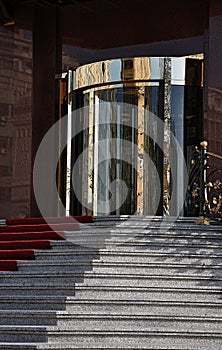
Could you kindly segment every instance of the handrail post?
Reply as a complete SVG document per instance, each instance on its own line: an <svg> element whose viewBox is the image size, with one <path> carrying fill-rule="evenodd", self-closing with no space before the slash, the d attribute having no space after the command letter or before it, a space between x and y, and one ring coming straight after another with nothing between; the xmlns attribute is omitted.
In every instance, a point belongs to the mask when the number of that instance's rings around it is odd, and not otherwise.
<svg viewBox="0 0 222 350"><path fill-rule="evenodd" d="M200 155L200 188L199 192L200 204L199 217L196 222L196 224L209 225L209 220L206 219L206 209L207 199L206 192L207 172L207 148L208 144L207 141L202 141L200 144L201 148Z"/></svg>

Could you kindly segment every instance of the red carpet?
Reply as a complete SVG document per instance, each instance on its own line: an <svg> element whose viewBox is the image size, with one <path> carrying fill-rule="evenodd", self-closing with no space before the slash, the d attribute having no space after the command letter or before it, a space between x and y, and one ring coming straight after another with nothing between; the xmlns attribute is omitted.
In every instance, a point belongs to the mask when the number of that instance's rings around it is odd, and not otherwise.
<svg viewBox="0 0 222 350"><path fill-rule="evenodd" d="M0 271L16 271L17 269L17 261L15 260L7 260L9 261L0 260Z"/></svg>
<svg viewBox="0 0 222 350"><path fill-rule="evenodd" d="M0 242L3 241L15 241L24 240L22 241L29 240L39 240L43 239L56 240L61 239L62 233L65 231L56 231L58 232L50 231L49 231L29 232L31 231L27 232L18 232L0 233ZM61 232L61 236L60 234Z"/></svg>
<svg viewBox="0 0 222 350"><path fill-rule="evenodd" d="M34 250L32 249L18 249L14 250L1 250L0 253L0 259L1 261L10 260L33 260L35 259Z"/></svg>
<svg viewBox="0 0 222 350"><path fill-rule="evenodd" d="M11 219L6 219L6 224L9 225L29 225L44 224L48 223L53 224L57 224L68 223L73 222L73 219L80 223L89 223L93 221L93 220L92 216L76 216L72 217L49 217L45 219L43 218L31 218Z"/></svg>
<svg viewBox="0 0 222 350"><path fill-rule="evenodd" d="M5 233L14 232L19 232L46 231L71 231L78 230L80 226L79 225L78 223L63 223L61 224L49 224L51 225L43 224L39 224L33 225L35 224L29 225L30 224L20 225L0 226L0 234Z"/></svg>
<svg viewBox="0 0 222 350"><path fill-rule="evenodd" d="M17 261L31 260L35 259L34 251L38 249L50 249L50 242L53 240L63 240L63 236L64 231L73 231L79 229L79 223L89 223L93 221L92 216L78 216L74 218L77 222L74 222L72 217L52 217L45 220L41 218L13 219L7 219L6 222L7 226L0 226L0 271L17 271Z"/></svg>

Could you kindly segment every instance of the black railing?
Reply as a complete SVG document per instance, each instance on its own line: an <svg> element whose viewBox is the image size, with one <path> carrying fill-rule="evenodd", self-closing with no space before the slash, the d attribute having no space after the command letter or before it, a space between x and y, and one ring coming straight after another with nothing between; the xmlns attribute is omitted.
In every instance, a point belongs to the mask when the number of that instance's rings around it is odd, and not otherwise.
<svg viewBox="0 0 222 350"><path fill-rule="evenodd" d="M207 151L207 142L203 141L200 145L200 150L196 147L192 155L190 169L189 181L187 195L186 204L187 216L198 216L197 224L209 224L209 219L218 222L222 222L222 156Z"/></svg>

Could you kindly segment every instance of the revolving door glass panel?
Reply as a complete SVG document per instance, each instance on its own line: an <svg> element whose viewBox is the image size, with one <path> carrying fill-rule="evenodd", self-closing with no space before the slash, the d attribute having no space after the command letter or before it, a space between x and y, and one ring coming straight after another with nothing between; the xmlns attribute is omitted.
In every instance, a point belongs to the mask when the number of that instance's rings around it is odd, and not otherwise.
<svg viewBox="0 0 222 350"><path fill-rule="evenodd" d="M163 157L162 153L163 131L162 121L163 117L163 85L161 81L132 83L105 86L89 89L73 90L73 102L72 125L74 138L72 144L72 169L71 215L84 215L88 214L97 215L162 215L163 207Z"/></svg>

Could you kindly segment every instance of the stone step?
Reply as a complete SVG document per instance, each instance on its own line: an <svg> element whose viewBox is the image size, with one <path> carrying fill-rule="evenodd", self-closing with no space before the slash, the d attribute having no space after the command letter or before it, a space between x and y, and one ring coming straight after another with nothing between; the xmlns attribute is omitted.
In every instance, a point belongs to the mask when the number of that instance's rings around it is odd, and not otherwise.
<svg viewBox="0 0 222 350"><path fill-rule="evenodd" d="M80 231L77 235L75 232L65 232L63 236L67 242L77 245L90 246L91 246L97 245L106 247L106 242L110 240L112 237L110 233L104 234L104 233L100 235L96 233L84 234ZM122 242L129 238L129 236L127 235L122 235L122 234L117 237L117 239ZM95 244L96 241L96 245Z"/></svg>
<svg viewBox="0 0 222 350"><path fill-rule="evenodd" d="M205 317L206 315L209 317L222 316L222 301L214 302L206 302L203 300L202 302L178 301L166 301L162 299L156 300L135 300L131 299L125 300L87 300L89 299L77 300L76 298L72 298L68 297L66 303L66 311L75 314L81 313L81 315L90 313L100 315L100 314L117 315L125 314L132 315L146 315L155 314L180 315Z"/></svg>
<svg viewBox="0 0 222 350"><path fill-rule="evenodd" d="M115 301L117 297L121 300L129 300L134 299L134 292L135 294L135 298L147 300L148 299L155 300L160 298L166 301L176 301L187 300L185 301L213 302L218 301L221 296L221 287L213 286L207 288L206 286L196 285L192 288L191 286L181 287L172 287L172 282L170 287L152 287L148 285L147 287L122 286L110 285L86 285L82 284L78 285L67 285L63 286L59 285L44 286L25 286L19 285L15 286L7 285L0 287L0 298L8 296L10 290L10 297L17 297L27 296L31 298L34 297L44 297L58 296L62 297L75 296L79 299L99 300L103 299L107 300L107 296L111 296Z"/></svg>
<svg viewBox="0 0 222 350"><path fill-rule="evenodd" d="M61 272L55 271L47 273L43 271L37 274L33 271L29 271L23 272L18 271L14 272L5 272L1 273L0 288L5 286L4 284L14 285L33 286L41 285L43 286L47 286L59 284L62 286L71 285L72 283L73 287L77 282L82 282L84 274L83 272Z"/></svg>
<svg viewBox="0 0 222 350"><path fill-rule="evenodd" d="M154 240L148 240L144 239L143 242L140 237L139 239L130 239L127 241L122 242L117 240L117 241L108 240L103 243L98 242L93 239L91 241L75 244L66 240L62 241L51 241L50 243L52 249L59 248L60 249L65 248L66 250L70 249L75 250L79 250L92 248L97 249L104 249L105 246L107 250L113 247L120 247L125 249L130 248L139 249L136 247L149 247L149 249L152 247L159 247L162 249L166 247L171 247L173 248L178 247L183 249L186 248L205 248L206 250L213 249L217 250L217 249L221 250L222 244L217 244L214 242L210 242L206 245L205 241L196 243L192 242L186 242L186 240L181 240L181 242L175 242L175 240L169 241L169 243L167 239L158 243L158 239Z"/></svg>
<svg viewBox="0 0 222 350"><path fill-rule="evenodd" d="M98 260L90 261L90 263L80 262L74 262L71 260L61 261L48 259L50 260L39 261L21 262L16 263L20 272L45 272L43 271L51 272L55 271L62 272L83 272L90 271L93 269L98 273L111 272L120 273L124 272L129 273L145 273L149 274L153 273L157 274L173 274L177 273L178 275L183 274L196 275L217 276L215 275L221 276L222 264L216 264L212 261L208 261L208 265L196 260L196 263L191 264L189 263L183 264L185 263L174 262L168 263L164 261L155 262L151 263L151 262L144 263L142 258L140 262L124 261L114 261L108 262L105 260Z"/></svg>
<svg viewBox="0 0 222 350"><path fill-rule="evenodd" d="M192 334L191 336L178 333L176 334L168 332L165 337L158 338L160 334L154 334L150 333L146 340L147 335L142 332L136 336L135 333L133 338L126 334L118 340L117 336L107 343L108 335L106 333L106 337L91 341L88 340L76 342L64 342L38 343L35 346L31 343L0 343L0 349L7 350L74 350L72 349L81 350L91 349L121 350L126 350L130 349L137 350L164 350L168 349L179 350L189 350L193 349L204 350L221 350L221 341L220 336L216 335L214 338L211 333L205 336L200 333Z"/></svg>
<svg viewBox="0 0 222 350"><path fill-rule="evenodd" d="M222 257L222 249L218 246L199 246L189 245L191 246L185 245L164 245L152 245L140 244L136 245L131 244L127 244L122 245L118 244L112 244L111 246L107 246L106 252L117 252L122 253L123 251L127 254L143 252L147 254L163 254L163 256L171 254L176 254L179 256L206 255L216 256Z"/></svg>
<svg viewBox="0 0 222 350"><path fill-rule="evenodd" d="M88 225L82 225L80 229L74 232L86 232L95 231L100 232L103 230L104 233L109 232L119 232L120 230L123 232L131 231L146 232L144 231L162 233L168 232L176 235L182 232L186 234L195 233L203 234L207 234L216 233L221 234L222 230L220 225L198 225L194 222L190 223L179 222L171 223L164 222L160 223L156 222L136 221L134 222L128 219L128 221L112 223L107 222L101 223L96 222L92 224Z"/></svg>
<svg viewBox="0 0 222 350"><path fill-rule="evenodd" d="M221 225L212 225L214 224L206 225L197 225L195 220L189 222L181 221L168 222L166 219L161 222L156 221L149 221L137 219L138 220L127 220L120 222L109 222L104 221L104 223L95 221L94 223L87 225L82 225L80 230L82 230L90 228L92 229L102 227L107 228L109 227L114 229L117 228L121 228L128 229L126 228L145 229L162 229L174 231L181 230L187 230L188 232L192 230L207 232L211 232L213 231L217 232L221 232Z"/></svg>
<svg viewBox="0 0 222 350"><path fill-rule="evenodd" d="M57 324L57 316L56 311L42 310L8 310L1 310L0 313L0 326L5 326L3 325L11 326L15 325L16 326L56 326Z"/></svg>
<svg viewBox="0 0 222 350"><path fill-rule="evenodd" d="M98 259L99 257L99 252L93 251L78 250L64 249L55 249L55 248L50 250L44 251L35 251L35 257L36 261L45 260L54 260L58 261L58 259L60 260L62 253L62 260L71 260L74 262L89 262L93 260L94 259Z"/></svg>
<svg viewBox="0 0 222 350"><path fill-rule="evenodd" d="M205 302L205 299L201 302L177 301L169 300L171 301L159 300L122 300L87 300L81 300L71 297L57 297L53 296L49 297L43 296L40 299L38 296L30 298L29 296L20 296L16 297L10 296L1 296L0 301L0 310L10 311L20 310L22 311L29 310L33 311L38 310L49 310L56 311L65 309L69 312L78 313L96 313L100 314L102 313L115 314L130 313L139 314L143 311L143 314L152 313L160 313L194 315L201 316L205 315L212 316L221 316L222 312L222 304L220 301L216 302Z"/></svg>
<svg viewBox="0 0 222 350"><path fill-rule="evenodd" d="M81 251L81 250L85 251L90 250L94 250L94 252L98 252L101 249L106 249L108 244L108 246L116 245L116 243L107 243L108 240L98 241L94 239L88 240L82 240L80 239L77 241L65 239L66 240L60 241L57 242L64 242L56 245L56 241L51 241L50 243L50 247L53 251L59 249L60 251L65 250L72 250L74 254L77 251Z"/></svg>
<svg viewBox="0 0 222 350"><path fill-rule="evenodd" d="M179 273L167 273L167 271L163 274L159 274L158 271L152 271L152 273L143 272L126 273L124 270L120 272L116 272L114 267L113 271L103 273L95 270L88 272L81 273L81 272L61 272L56 271L50 272L43 272L36 274L31 271L27 272L2 273L0 288L5 287L5 285L18 286L41 286L43 287L56 285L67 286L78 285L81 283L95 285L110 285L120 285L157 286L161 287L173 285L177 287L177 285L191 287L198 285L207 286L222 286L222 277L220 274L213 276L212 274L204 276L189 275L189 272L179 275Z"/></svg>
<svg viewBox="0 0 222 350"><path fill-rule="evenodd" d="M64 237L72 239L77 239L81 237L86 238L96 238L100 239L128 237L133 237L137 236L139 237L156 238L193 239L197 239L218 240L220 243L222 239L222 229L216 229L209 226L209 230L205 230L201 227L196 226L192 227L184 228L184 226L179 227L175 228L160 228L153 226L148 225L147 227L134 226L128 227L123 226L121 227L116 226L115 228L111 227L96 227L84 228L79 231L65 231L63 235Z"/></svg>
<svg viewBox="0 0 222 350"><path fill-rule="evenodd" d="M63 261L61 258L61 263L59 259L55 260L47 259L45 260L36 261L28 262L18 262L17 264L19 271L20 272L24 272L24 273L28 272L37 273L47 272L51 273L55 272L62 273L60 272L68 273L72 272L73 273L83 273L86 271L90 271L92 270L94 265L92 261L88 262L81 262L69 260Z"/></svg>
<svg viewBox="0 0 222 350"><path fill-rule="evenodd" d="M202 259L202 258L206 258L215 259L222 258L222 249L209 247L208 246L202 247L187 247L186 245L178 247L170 246L157 246L147 245L133 246L132 244L128 245L113 244L112 246L105 247L98 247L97 257L106 256L122 256L131 257L135 256L144 257L174 257L182 258L186 257ZM70 249L66 249L65 245L61 247L52 248L43 254L38 252L37 258L42 260L46 257L55 257L62 254L65 260L68 256L74 257L81 256L81 249L78 256L75 251Z"/></svg>
<svg viewBox="0 0 222 350"><path fill-rule="evenodd" d="M80 342L84 342L92 344L94 342L103 344L112 345L116 342L122 343L125 347L128 344L134 345L133 343L139 340L140 343L150 343L154 338L159 344L164 341L165 347L166 345L165 340L180 340L183 344L185 340L189 349L193 341L196 341L198 345L204 344L216 346L221 346L222 336L221 331L210 331L191 329L187 332L171 329L163 330L153 327L147 329L141 329L137 331L119 330L65 330L48 330L46 334L46 327L38 326L0 326L0 344L5 342L9 343L22 342L26 343L55 342L63 342L67 346L69 342L76 346ZM45 346L46 344L41 344Z"/></svg>
<svg viewBox="0 0 222 350"><path fill-rule="evenodd" d="M108 300L106 299L115 300L152 300L156 301L161 299L165 301L174 301L181 302L181 300L191 302L201 302L208 303L217 302L221 300L221 287L209 287L197 285L193 288L172 287L172 282L170 287L150 287L149 285L145 287L119 286L116 282L116 285L106 285L102 286L92 285L86 285L76 286L75 289L76 294L75 295L77 299L87 299L92 301L97 300Z"/></svg>
<svg viewBox="0 0 222 350"><path fill-rule="evenodd" d="M160 252L156 250L151 252L149 249L143 250L130 251L126 251L123 249L114 249L105 250L107 249L102 249L97 252L93 253L93 251L83 252L81 250L72 252L72 250L68 249L63 249L62 252L59 248L47 251L36 251L35 254L37 260L43 260L48 259L57 260L62 255L63 260L69 259L74 259L74 261L81 261L81 257L85 262L85 257L91 259L91 257L96 259L99 258L107 260L112 259L124 259L128 260L135 259L146 259L152 258L156 259L160 258L162 260L170 258L175 259L175 261L183 261L183 259L196 259L194 260L208 259L217 261L222 262L222 254L220 251L212 252L204 252L197 250L193 253L189 253L189 251L184 252L181 255L176 249L173 251L167 252L164 250Z"/></svg>
<svg viewBox="0 0 222 350"><path fill-rule="evenodd" d="M31 298L35 296L41 297L44 296L74 296L75 294L75 284L69 283L62 284L58 282L57 284L50 284L46 283L46 281L40 285L36 284L30 285L29 284L23 285L23 283L13 285L14 282L12 280L12 284L8 284L0 285L0 298L4 296L9 296L9 295L13 297L20 296L28 296Z"/></svg>
<svg viewBox="0 0 222 350"><path fill-rule="evenodd" d="M139 301L130 299L128 300L89 300L81 300L71 297L61 297L57 296L47 297L45 296L40 298L36 296L37 297L22 296L15 297L1 296L0 301L0 310L22 312L26 310L34 311L35 310L49 310L56 311L61 310L77 314L81 312L83 314L93 313L104 314L122 314L127 312L140 315L142 313L146 315L151 313L156 314L162 314L166 313L170 315L187 315L206 316L204 315L213 316L222 316L222 303L221 301L210 303L203 300L200 302L184 302L180 301L176 302L175 301L155 300L144 299Z"/></svg>
<svg viewBox="0 0 222 350"><path fill-rule="evenodd" d="M173 275L178 277L182 275L191 276L196 276L197 278L206 276L207 277L222 277L222 265L214 265L216 264L208 265L182 264L176 263L172 264L163 262L157 263L143 263L117 262L96 261L92 262L93 273L99 274L103 274L107 273L108 275L113 274L120 274L147 275L164 275L169 276Z"/></svg>
<svg viewBox="0 0 222 350"><path fill-rule="evenodd" d="M37 350L37 348L38 344L26 343L13 343L9 344L9 343L0 342L0 349L5 350Z"/></svg>
<svg viewBox="0 0 222 350"><path fill-rule="evenodd" d="M188 225L193 225L197 226L196 224L197 218L193 217L182 217L164 216L166 217L160 216L149 216L127 215L122 215L118 216L112 215L114 216L111 215L107 216L95 216L93 219L93 223L86 224L88 225L86 226L93 225L121 225L123 224L125 226L133 224L138 225L148 224L159 225L157 226L164 225L168 225L168 226L185 224ZM208 226L205 227L208 228Z"/></svg>
<svg viewBox="0 0 222 350"><path fill-rule="evenodd" d="M173 334L169 334L164 338L158 339L158 335L150 335L148 339L146 340L143 333L142 342L138 336L135 340L130 338L122 338L119 340L115 338L107 345L107 338L103 339L98 339L98 341L63 342L39 343L35 346L30 343L13 343L10 344L6 343L0 343L0 349L9 350L74 350L72 349L81 350L91 349L102 350L104 349L109 350L127 350L131 349L136 350L164 350L168 349L179 350L221 350L220 338L218 337L213 338L211 335L204 337L198 334L196 337L190 337L188 336L180 337Z"/></svg>
<svg viewBox="0 0 222 350"><path fill-rule="evenodd" d="M72 330L101 330L101 329L110 331L123 330L138 330L142 329L147 331L151 328L155 328L167 331L168 328L176 330L179 328L186 332L190 329L190 324L192 324L192 328L210 331L221 331L222 318L218 316L210 317L204 317L178 315L158 314L141 315L131 314L111 314L113 315L105 314L73 314L66 312L42 311L18 311L13 310L11 311L0 311L0 325L5 325L26 326L51 326L46 328L51 331L52 329L56 330L59 329L62 331L67 329Z"/></svg>
<svg viewBox="0 0 222 350"><path fill-rule="evenodd" d="M136 232L140 233L157 234L155 233L162 234L180 235L183 233L186 235L191 235L195 234L204 235L213 235L217 234L220 236L222 232L221 226L213 226L211 225L207 226L192 224L187 225L181 224L172 225L162 224L162 225L150 223L142 224L140 222L136 223L131 223L127 224L125 222L121 224L111 225L97 225L96 223L89 225L85 225L81 226L78 230L71 231L71 230L66 231L62 230L66 233L69 234L69 233L77 235L81 234L102 234L104 235L112 233L114 234L125 233L132 233Z"/></svg>
<svg viewBox="0 0 222 350"><path fill-rule="evenodd" d="M55 240L50 242L51 244L50 248L54 250L59 249L68 250L72 250L74 254L82 253L85 254L89 252L90 252L93 254L95 254L99 252L99 249L95 247L91 246L89 247L82 244L75 244L74 242L70 241L63 239L65 240L55 241ZM56 242L61 242L58 244L56 244ZM44 252L44 250L41 251Z"/></svg>
<svg viewBox="0 0 222 350"><path fill-rule="evenodd" d="M107 223L103 226L102 224L98 225L99 224L95 223L90 226L82 226L80 230L75 232L88 232L91 230L97 230L99 233L103 229L106 233L109 229L113 232L118 232L118 230L122 230L123 232L130 231L146 232L146 231L150 232L166 233L164 232L171 233L176 235L182 233L180 232L185 232L185 234L196 233L203 234L207 234L216 233L221 234L222 230L220 225L198 225L194 223L188 223L190 224L182 223L175 223L169 224L165 222L159 224L159 223L140 221L136 222L130 221L125 222L113 224L108 225Z"/></svg>
<svg viewBox="0 0 222 350"><path fill-rule="evenodd" d="M164 343L166 350L166 341L168 344L170 350L175 342L178 344L186 344L186 349L198 349L196 348L202 349L202 345L204 345L206 349L221 349L222 336L222 332L210 332L190 330L189 332L175 331L168 330L168 332L155 329L151 329L148 331L143 330L137 331L102 331L104 330L96 331L73 331L67 330L63 332L56 331L51 333L49 331L49 343L58 341L63 342L67 345L67 343L71 343L77 346L78 342L85 342L89 348L92 348L92 343L95 342L98 344L109 345L113 346L118 344L124 346L130 345L133 348L139 344L147 344L151 347L153 341L155 340L155 345L159 350L159 345ZM84 343L81 344L84 348ZM100 350L100 347L96 348Z"/></svg>
<svg viewBox="0 0 222 350"><path fill-rule="evenodd" d="M0 295L0 310L50 310L54 311L61 310L65 310L66 306L66 296L54 296L55 292L52 296L47 296L43 295L39 298L39 293L37 296L31 295L19 295L19 290L21 289L18 289L18 295L14 296L11 296L11 292L10 290L10 294L8 290L8 295ZM27 291L26 289L26 294L28 294ZM53 288L52 291L53 293Z"/></svg>
<svg viewBox="0 0 222 350"><path fill-rule="evenodd" d="M215 286L222 287L222 277L200 276L193 276L188 274L184 274L180 276L177 273L173 274L156 274L140 273L128 274L123 272L121 273L103 273L105 274L95 272L91 273L84 273L84 285L99 286L99 285L104 286L108 285L112 286L130 286L132 287L137 286L144 287L149 286L162 288L167 287L174 286L175 288L179 287L186 288L193 288L197 286L208 286L209 288ZM79 285L79 283L76 284Z"/></svg>
<svg viewBox="0 0 222 350"><path fill-rule="evenodd" d="M139 249L143 249L145 248L151 250L155 248L156 249L164 250L170 248L175 249L179 248L179 249L187 251L191 251L191 254L194 250L201 249L208 251L211 250L217 251L215 250L221 251L222 245L210 243L206 244L206 242L199 243L187 242L181 240L181 242L171 242L167 240L164 241L166 242L160 242L152 240L150 242L145 240L143 242L140 238L139 240L130 240L126 242L110 241L106 242L107 250L111 247L120 247L125 249L129 249L132 248L136 250ZM57 242L53 242L54 245ZM90 243L87 244L90 246ZM92 244L95 245L95 243Z"/></svg>
<svg viewBox="0 0 222 350"><path fill-rule="evenodd" d="M111 242L106 242L106 244L101 244L98 242L88 242L86 248L86 242L82 246L83 250L87 248L110 252L114 252L118 251L123 252L123 250L126 254L134 252L143 252L152 253L156 252L165 254L168 253L176 253L182 255L189 254L187 255L198 254L207 254L218 255L222 257L222 246L214 244L201 244L167 243L167 242L163 244L154 242L150 243L138 241L138 242L131 241L120 243L122 242ZM63 255L63 250L68 251L69 249L73 251L73 246L65 241L55 241L51 243L52 250L60 251ZM81 252L81 245L79 249Z"/></svg>
<svg viewBox="0 0 222 350"><path fill-rule="evenodd" d="M100 331L100 330L107 331L141 331L139 330L148 331L151 329L155 329L166 333L168 329L175 331L179 329L186 333L192 328L194 330L204 330L207 332L211 331L220 332L222 329L222 321L221 317L208 317L184 316L172 315L174 316L164 315L94 315L90 314L86 315L73 315L65 313L63 314L58 314L57 319L57 327L49 327L49 332L53 328L57 331L58 329L62 332L67 329L77 331L77 330Z"/></svg>
<svg viewBox="0 0 222 350"><path fill-rule="evenodd" d="M148 330L151 327L169 327L172 329L179 326L183 331L187 331L186 327L190 327L190 323L192 322L192 327L197 329L220 330L222 323L222 317L218 315L209 316L209 315L200 316L183 314L181 315L177 312L168 314L166 307L165 310L165 314L155 313L150 312L146 314L142 314L135 313L133 308L132 312L128 309L123 314L122 306L118 306L122 313L94 313L90 312L86 313L73 313L65 311L27 310L20 310L20 313L16 310L1 310L0 319L0 325L8 325L47 326L56 326L60 329L79 330L85 329L92 330L98 330L102 329L113 330L127 329L130 330L143 328ZM51 330L55 328L47 328Z"/></svg>
<svg viewBox="0 0 222 350"><path fill-rule="evenodd" d="M62 342L52 342L48 344L39 344L37 349L42 350L69 350L76 349L81 350L89 349L124 350L132 349L135 350L164 350L168 349L179 350L221 350L221 339L220 335L206 334L205 335L198 333L189 334L185 335L181 333L168 333L164 335L160 333L150 332L149 333L141 332L133 335L125 333L112 335L107 333L103 334L94 332L93 337L89 335L82 337L78 336L78 340Z"/></svg>
<svg viewBox="0 0 222 350"><path fill-rule="evenodd" d="M200 266L207 267L213 265L219 266L222 265L222 255L205 255L197 254L199 255L182 256L178 254L162 254L154 253L149 254L149 252L140 254L138 253L125 254L124 253L113 252L109 254L101 251L100 257L100 261L104 262L105 264L110 263L119 263L128 264L132 263L139 264L155 264L159 266L167 264L176 265Z"/></svg>
<svg viewBox="0 0 222 350"><path fill-rule="evenodd" d="M23 343L21 342L30 343L47 342L48 338L47 335L46 327L42 326L4 326L0 325L0 343L3 342L12 343L16 342Z"/></svg>
<svg viewBox="0 0 222 350"><path fill-rule="evenodd" d="M142 238L148 240L158 240L163 243L166 239L167 240L177 243L177 241L180 242L185 241L183 242L192 243L198 242L202 244L205 242L205 243L221 245L222 243L222 231L221 233L215 232L198 232L194 231L190 232L190 233L185 230L184 231L180 231L180 233L175 233L174 231L170 232L165 232L161 233L157 232L153 233L147 232L143 232L142 234L138 234L133 237L140 238Z"/></svg>
<svg viewBox="0 0 222 350"><path fill-rule="evenodd" d="M71 242L74 244L84 246L91 248L92 247L101 249L102 248L109 247L113 245L121 244L141 246L143 245L156 246L172 246L201 247L206 246L210 248L222 249L222 241L215 237L214 239L205 237L176 237L158 237L158 235L155 237L150 237L144 234L138 235L126 235L122 234L114 236L106 237L95 235L85 235L79 234L77 237L65 236L67 242ZM52 245L56 245L56 242L53 242Z"/></svg>

